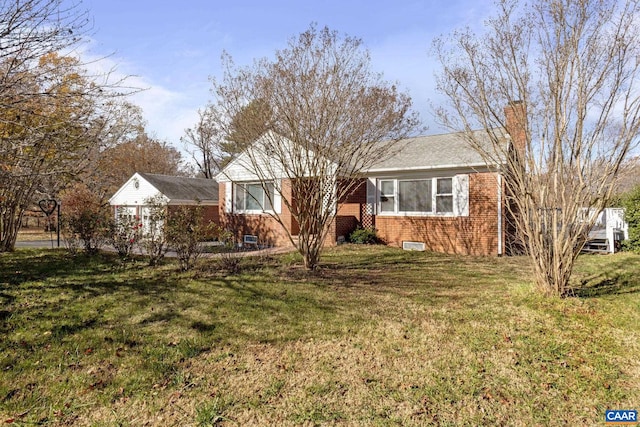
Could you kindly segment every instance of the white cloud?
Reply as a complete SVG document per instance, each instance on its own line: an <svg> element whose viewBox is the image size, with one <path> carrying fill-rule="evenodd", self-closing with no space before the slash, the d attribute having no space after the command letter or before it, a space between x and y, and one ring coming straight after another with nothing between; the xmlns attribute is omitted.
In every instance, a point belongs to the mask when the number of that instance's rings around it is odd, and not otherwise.
<svg viewBox="0 0 640 427"><path fill-rule="evenodd" d="M105 56L94 53L89 50L91 43L79 53L90 74L97 76L109 76L109 82L113 83L121 81L123 85L136 91L129 97L129 101L142 109L143 117L147 124L146 128L149 134L172 145L177 148L181 148L180 138L184 133L185 128L193 126L197 119L197 110L206 105L209 93L209 83L204 81L200 84L192 84L184 92L156 82L145 76L135 75L138 67L135 63L130 62L116 55Z"/></svg>
<svg viewBox="0 0 640 427"><path fill-rule="evenodd" d="M194 125L197 119L197 110L205 105L207 101L207 88L191 93L178 92L142 79L136 78L140 83L145 84L148 89L135 94L131 98L132 102L142 108L149 132L153 134L160 139L168 142L176 147L180 145L179 139L184 133L184 129Z"/></svg>

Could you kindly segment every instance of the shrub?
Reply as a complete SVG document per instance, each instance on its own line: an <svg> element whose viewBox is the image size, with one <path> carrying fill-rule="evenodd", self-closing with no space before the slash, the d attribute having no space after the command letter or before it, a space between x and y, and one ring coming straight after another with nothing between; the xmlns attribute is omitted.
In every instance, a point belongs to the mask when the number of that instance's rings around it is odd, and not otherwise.
<svg viewBox="0 0 640 427"><path fill-rule="evenodd" d="M159 264L166 254L168 247L167 237L164 229L167 209L163 197L159 195L144 200L147 207L147 222L143 230L139 245L143 250L143 254L147 256L149 260L149 265L154 266Z"/></svg>
<svg viewBox="0 0 640 427"><path fill-rule="evenodd" d="M125 208L117 208L117 217L111 221L111 226L108 241L118 253L121 258L126 258L130 256L135 246L139 239L142 226L138 217L127 215Z"/></svg>
<svg viewBox="0 0 640 427"><path fill-rule="evenodd" d="M223 249L219 257L220 268L227 271L228 273L233 274L238 273L240 269L242 258L238 256L238 252L235 240L234 235L231 231L225 230L219 234L219 239L223 244Z"/></svg>
<svg viewBox="0 0 640 427"><path fill-rule="evenodd" d="M181 206L172 210L167 214L165 231L168 244L176 251L181 270L185 271L191 269L202 253L204 248L202 243L204 239L216 234L217 226L211 223L206 224L202 221L202 206Z"/></svg>
<svg viewBox="0 0 640 427"><path fill-rule="evenodd" d="M349 235L349 242L357 244L376 244L380 242L377 236L375 228L363 228L359 227Z"/></svg>
<svg viewBox="0 0 640 427"><path fill-rule="evenodd" d="M69 248L76 247L79 241L85 252L91 254L96 253L105 242L109 231L109 222L110 212L107 204L103 203L101 199L89 190L86 186L79 184L66 192L62 198L62 206L61 225L65 239Z"/></svg>

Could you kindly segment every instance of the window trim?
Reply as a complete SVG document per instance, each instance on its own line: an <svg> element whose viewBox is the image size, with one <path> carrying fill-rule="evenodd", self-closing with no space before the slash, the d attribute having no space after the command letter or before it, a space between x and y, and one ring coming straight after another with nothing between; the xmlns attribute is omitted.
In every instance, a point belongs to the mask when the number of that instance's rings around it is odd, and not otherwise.
<svg viewBox="0 0 640 427"><path fill-rule="evenodd" d="M243 214L252 214L275 213L274 206L276 189L274 184L271 180L266 184L271 186L273 191L271 195L271 200L268 199L262 182L258 181L244 181L242 182L233 182L232 187L232 204L233 212ZM255 200L255 198L251 198L256 201L257 201L261 208L259 209L246 209L247 203L247 192L246 188L250 185L256 185L260 188L262 196L262 201ZM242 188L244 193L242 209L237 204L238 191L238 187ZM270 209L264 209L265 204L270 205Z"/></svg>
<svg viewBox="0 0 640 427"><path fill-rule="evenodd" d="M397 212L398 208L397 199L397 179L377 179L377 186L379 190L378 198L377 202L378 206L378 212L383 213L393 213ZM383 187L383 182L391 182L393 185L393 195L390 195L390 197L393 197L393 204L394 206L393 211L383 210L382 205L383 202L382 197L387 198L387 195L383 195L382 189Z"/></svg>
<svg viewBox="0 0 640 427"><path fill-rule="evenodd" d="M434 183L432 189L435 190L433 197L433 201L432 208L436 214L454 214L454 204L455 200L454 189L454 182L453 177L438 177L433 179ZM438 212L438 206L437 202L439 197L451 197L451 211ZM451 189L449 193L438 193L438 182L441 180L449 180Z"/></svg>
<svg viewBox="0 0 640 427"><path fill-rule="evenodd" d="M377 178L376 185L378 189L376 204L378 215L383 216L422 216L445 217L451 217L456 216L455 211L455 200L456 194L455 181L453 176L436 176L438 177L394 178ZM399 183L403 181L431 181L431 211L400 211L399 201L400 197L399 190L400 186ZM387 195L394 198L394 211L383 210L382 205L382 182L393 182L393 195ZM451 197L452 203L452 210L445 212L437 212L437 199L444 196ZM437 193L437 184L440 179L447 179L451 181L451 193Z"/></svg>

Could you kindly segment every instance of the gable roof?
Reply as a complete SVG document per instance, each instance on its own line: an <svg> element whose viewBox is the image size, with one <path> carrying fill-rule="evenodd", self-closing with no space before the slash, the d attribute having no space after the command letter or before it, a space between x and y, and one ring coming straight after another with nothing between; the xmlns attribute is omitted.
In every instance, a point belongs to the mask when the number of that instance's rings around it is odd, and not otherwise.
<svg viewBox="0 0 640 427"><path fill-rule="evenodd" d="M136 173L146 180L171 201L182 200L192 201L194 200L218 202L218 184L215 180L198 178L192 178L154 174L142 173Z"/></svg>
<svg viewBox="0 0 640 427"><path fill-rule="evenodd" d="M481 144L487 152L493 152L492 143L486 130L476 130L469 132L462 132L423 136L408 138L396 142L394 148L388 156L362 172L366 174L371 173L405 172L450 169L486 168L506 163L502 160L491 164L469 143L470 138ZM245 150L228 164L215 178L220 182L258 180L260 176L251 171L256 167L256 162L250 160ZM498 159L503 159L506 148L510 141L508 135L502 128L491 130L504 144L504 151L491 157ZM283 141L292 144L287 138L277 135L269 131L255 141L251 147L258 146L271 138L278 137ZM263 163L262 168L273 168L276 163L272 158L261 152L257 163ZM379 144L388 144L388 140Z"/></svg>
<svg viewBox="0 0 640 427"><path fill-rule="evenodd" d="M436 135L414 137L398 141L398 148L392 155L369 168L366 172L404 171L470 167L487 167L487 162L468 142L469 135L461 132ZM490 142L485 130L472 131L473 139L485 142L487 148L491 147ZM503 131L496 132L503 135L506 144L508 140Z"/></svg>
<svg viewBox="0 0 640 427"><path fill-rule="evenodd" d="M324 159L321 155L316 154L313 150L298 146L288 138L269 130L263 134L247 147L227 164L215 177L216 181L224 183L234 181L257 181L263 179L277 179L286 177L293 171L288 165L294 165L295 174L306 172L305 176L311 176L311 172L317 159ZM305 150L305 154L301 155L301 150Z"/></svg>

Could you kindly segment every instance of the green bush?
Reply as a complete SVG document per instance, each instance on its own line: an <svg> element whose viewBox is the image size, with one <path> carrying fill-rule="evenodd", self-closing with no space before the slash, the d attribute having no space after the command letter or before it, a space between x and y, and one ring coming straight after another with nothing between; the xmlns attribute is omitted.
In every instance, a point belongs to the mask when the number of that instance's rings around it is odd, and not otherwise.
<svg viewBox="0 0 640 427"><path fill-rule="evenodd" d="M640 184L623 199L622 204L625 210L625 220L628 224L629 228L629 239L623 242L623 248L640 254Z"/></svg>
<svg viewBox="0 0 640 427"><path fill-rule="evenodd" d="M218 228L214 223L205 223L202 218L202 206L180 206L175 209L168 212L165 229L167 241L168 245L176 251L181 270L186 271L192 268L204 250L203 241L220 232Z"/></svg>
<svg viewBox="0 0 640 427"><path fill-rule="evenodd" d="M349 242L356 244L376 244L380 242L377 236L375 228L363 228L359 227L349 235Z"/></svg>

